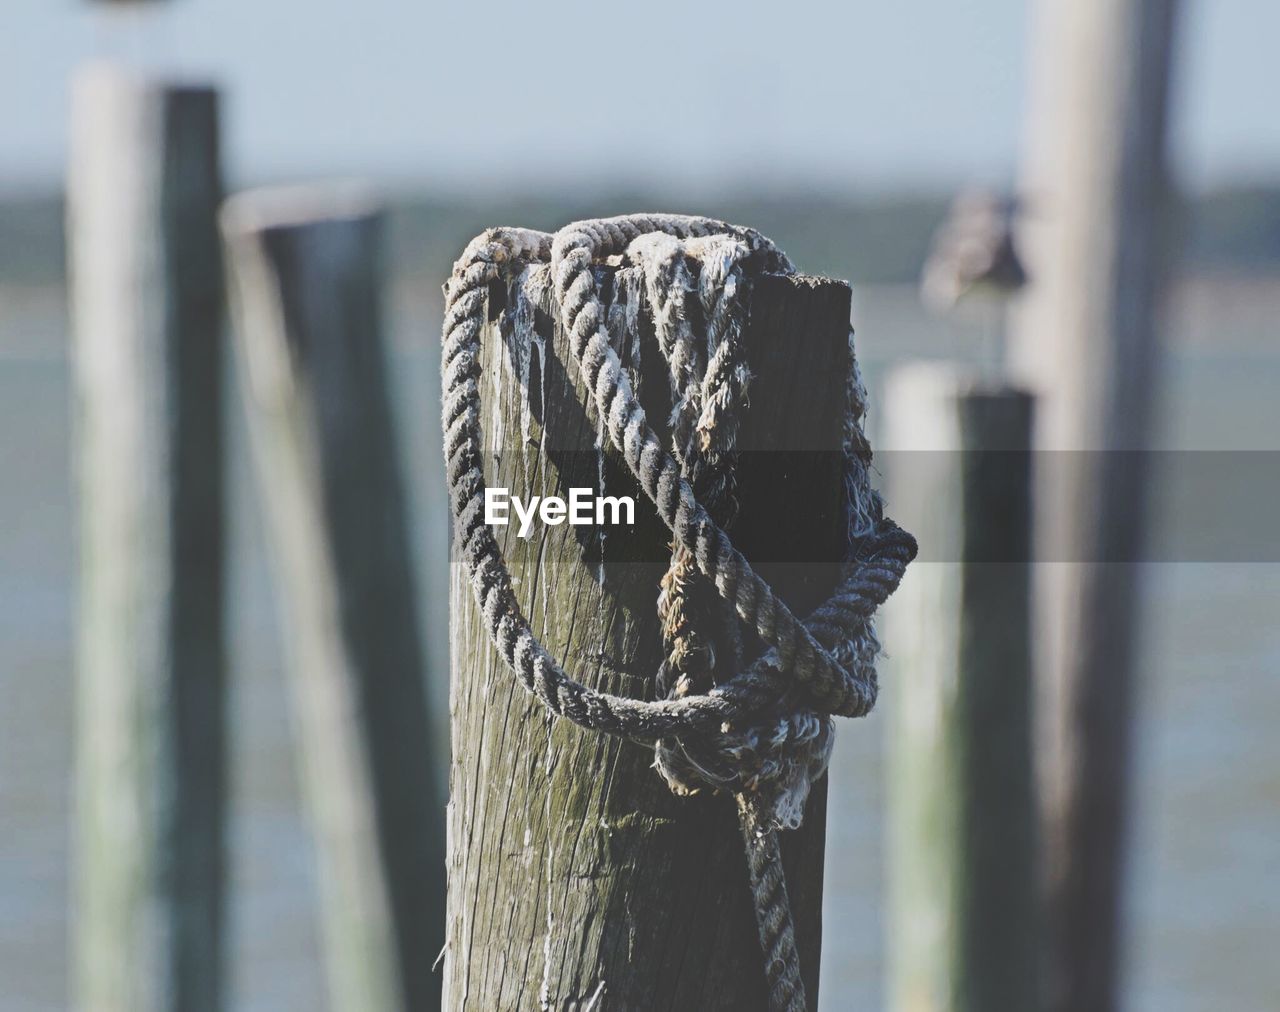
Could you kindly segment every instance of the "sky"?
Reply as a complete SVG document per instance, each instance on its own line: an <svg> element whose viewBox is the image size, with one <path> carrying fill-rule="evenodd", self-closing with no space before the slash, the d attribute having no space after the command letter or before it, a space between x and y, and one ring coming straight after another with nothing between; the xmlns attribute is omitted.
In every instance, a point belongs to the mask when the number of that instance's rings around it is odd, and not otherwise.
<svg viewBox="0 0 1280 1012"><path fill-rule="evenodd" d="M562 0L428 3L423 0L164 0L139 6L75 0L4 0L0 21L0 189L58 186L65 161L68 78L85 59L105 56L221 83L230 177L240 184L298 176L358 175L410 186L497 189L519 187L816 186L858 193L908 191L1012 180L1024 122L1030 6L1022 0L873 0L607 3ZM1280 35L1278 0L1184 0L1171 139L1176 175L1193 186L1280 178L1280 78L1273 46Z"/></svg>

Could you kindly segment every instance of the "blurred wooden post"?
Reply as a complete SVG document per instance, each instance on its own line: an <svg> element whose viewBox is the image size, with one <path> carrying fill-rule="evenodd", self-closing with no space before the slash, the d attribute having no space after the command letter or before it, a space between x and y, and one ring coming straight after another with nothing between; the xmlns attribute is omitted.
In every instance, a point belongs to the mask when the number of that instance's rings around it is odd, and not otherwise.
<svg viewBox="0 0 1280 1012"><path fill-rule="evenodd" d="M1049 901L1049 1007L1060 1012L1111 1012L1119 1005L1124 855L1127 831L1139 587L1152 396L1158 376L1157 307L1168 252L1166 130L1175 0L1049 0L1044 6L1037 60L1044 78L1032 100L1030 159L1024 183L1032 208L1024 243L1032 284L1014 333L1012 362L1040 396L1042 419L1037 442L1043 464L1037 497L1038 557L1052 564L1038 568L1041 629L1037 638L1042 670L1046 873Z"/></svg>
<svg viewBox="0 0 1280 1012"><path fill-rule="evenodd" d="M279 578L304 783L320 854L324 945L333 1007L344 1012L431 1008L439 1001L439 981L431 969L443 943L444 815L434 780L408 521L398 459L381 321L381 214L371 203L347 191L252 192L229 199L221 218L232 274L238 353L257 472Z"/></svg>
<svg viewBox="0 0 1280 1012"><path fill-rule="evenodd" d="M933 364L904 367L892 376L886 390L888 499L922 546L922 554L887 607L885 640L893 644L889 685L892 728L890 743L889 947L891 962L891 1008L903 1012L983 1012L1037 1008L1037 917L1031 734L1029 610L1032 398L1016 388L977 382L962 370Z"/></svg>
<svg viewBox="0 0 1280 1012"><path fill-rule="evenodd" d="M222 1000L225 782L226 778L223 592L223 476L222 437L223 289L215 211L221 198L217 96L210 88L172 86L105 65L88 68L75 78L69 167L68 234L81 544L77 660L77 732L76 903L72 926L76 1002L84 1009L125 1012L149 1008L217 1010Z"/></svg>

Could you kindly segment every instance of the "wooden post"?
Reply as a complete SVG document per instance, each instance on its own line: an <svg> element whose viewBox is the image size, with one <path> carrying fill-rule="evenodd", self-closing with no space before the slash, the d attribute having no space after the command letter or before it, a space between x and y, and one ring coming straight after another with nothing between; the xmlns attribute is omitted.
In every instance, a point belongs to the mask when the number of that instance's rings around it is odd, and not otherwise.
<svg viewBox="0 0 1280 1012"><path fill-rule="evenodd" d="M303 775L319 851L324 945L333 1008L343 1010L424 1009L439 1003L439 982L431 972L443 938L443 810L435 785L407 519L385 366L380 307L381 212L351 192L298 190L247 193L230 199L221 217L232 271L238 352L255 461L278 574Z"/></svg>
<svg viewBox="0 0 1280 1012"><path fill-rule="evenodd" d="M1012 362L1038 393L1043 410L1037 443L1043 465L1037 494L1039 557L1053 564L1039 568L1040 631L1038 664L1043 672L1045 840L1050 932L1050 1008L1063 1012L1113 1012L1119 1000L1121 914L1130 771L1139 567L1143 529L1152 392L1158 377L1157 305L1168 251L1166 133L1173 26L1178 0L1056 0L1046 5L1041 27L1043 81L1032 105L1031 150L1025 185L1033 210L1024 246L1033 283L1014 333Z"/></svg>
<svg viewBox="0 0 1280 1012"><path fill-rule="evenodd" d="M76 903L72 925L76 1000L82 1009L127 1012L148 1008L217 1010L222 998L226 760L224 670L222 393L223 285L215 214L221 195L216 94L209 88L172 86L105 65L88 68L74 80L68 206L77 475L80 506L80 577L77 656Z"/></svg>
<svg viewBox="0 0 1280 1012"><path fill-rule="evenodd" d="M927 554L915 565L886 611L887 641L894 643L886 694L892 722L889 762L889 933L891 1008L906 1012L975 1012L1037 1009L1037 910L1030 696L1030 554L1032 398L1018 389L981 382L953 367L931 364L903 367L886 387L888 496Z"/></svg>
<svg viewBox="0 0 1280 1012"><path fill-rule="evenodd" d="M552 720L505 666L489 642L461 560L453 561L451 590L452 742L445 1006L451 1009L765 1008L765 977L733 801L727 796L674 797L654 770L652 749ZM506 339L499 313L508 294L490 293L490 324L484 339L482 398L488 482L518 495L567 495L572 486L636 498L636 525L619 529L540 525L526 542L510 527L497 530L535 634L586 683L614 693L650 699L663 648L655 609L660 579L669 559L669 536L619 459L597 450L596 426L564 333L541 308L535 319L546 349L532 356ZM832 589L846 536L841 451L851 362L848 286L832 280L770 276L756 281L744 341L752 380L750 408L740 430L739 515L733 539L798 614L808 614ZM803 828L782 838L807 1000L817 1006L826 797L825 778L814 787ZM665 368L650 331L626 354L651 419L667 417Z"/></svg>

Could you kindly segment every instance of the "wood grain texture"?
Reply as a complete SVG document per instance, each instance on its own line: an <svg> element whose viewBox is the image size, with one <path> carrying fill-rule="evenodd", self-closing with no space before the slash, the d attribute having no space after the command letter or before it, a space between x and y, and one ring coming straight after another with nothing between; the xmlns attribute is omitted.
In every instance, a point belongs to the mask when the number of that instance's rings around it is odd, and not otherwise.
<svg viewBox="0 0 1280 1012"><path fill-rule="evenodd" d="M278 578L303 779L319 854L323 940L331 1004L336 1010L428 1009L439 1002L439 981L430 968L443 943L443 809L435 785L406 509L387 379L381 320L380 213L358 195L322 190L244 193L229 201L222 218L233 270L239 355L255 461Z"/></svg>
<svg viewBox="0 0 1280 1012"><path fill-rule="evenodd" d="M674 797L652 768L652 749L553 721L507 670L488 640L463 567L454 561L451 586L452 738L445 1006L451 1009L762 1009L765 1004L764 974L732 798L722 796ZM587 487L636 498L636 523L632 529L541 526L523 543L512 526L496 529L534 633L580 680L605 691L650 699L662 652L655 600L669 554L667 533L618 457L596 451L597 433L562 331L543 310L536 321L547 351L529 379L533 420L528 444L522 440L523 393L498 318L508 293L493 290L484 349L482 392L487 481L521 495L567 495L570 487ZM840 282L771 276L756 282L745 342L752 373L751 406L741 430L741 513L733 539L801 615L817 605L831 588L845 540L840 451L849 360L849 288ZM825 777L812 793L803 829L784 835L784 852L808 998L817 1004L826 795ZM651 334L642 328L638 369L633 348L624 354L650 419L665 419L669 406L665 368Z"/></svg>
<svg viewBox="0 0 1280 1012"><path fill-rule="evenodd" d="M926 554L911 570L886 611L886 638L893 644L887 705L891 718L888 797L890 810L889 889L890 1007L901 1012L978 1012L1037 1008L1039 917L1031 737L1030 564L1032 398L1020 390L976 381L959 370L933 364L903 367L885 385L891 502L901 505Z"/></svg>
<svg viewBox="0 0 1280 1012"><path fill-rule="evenodd" d="M206 87L176 87L103 64L80 73L74 87L68 210L75 416L75 457L80 509L80 568L76 663L77 690L75 900L72 929L74 991L80 1008L118 1012L152 1008L215 1010L221 1007L224 936L226 761L223 580L223 455L222 451L223 283L215 213L221 197L217 95Z"/></svg>

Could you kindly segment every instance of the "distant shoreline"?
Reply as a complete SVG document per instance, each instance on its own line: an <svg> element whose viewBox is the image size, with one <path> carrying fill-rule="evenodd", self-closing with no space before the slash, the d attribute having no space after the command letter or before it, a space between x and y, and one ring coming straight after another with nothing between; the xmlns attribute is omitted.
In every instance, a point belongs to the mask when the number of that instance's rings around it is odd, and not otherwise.
<svg viewBox="0 0 1280 1012"><path fill-rule="evenodd" d="M803 190L743 192L693 200L680 193L623 191L574 197L561 193L532 192L517 196L409 193L389 189L389 251L395 277L444 278L461 245L483 228L497 223L556 228L565 221L642 209L696 212L752 224L776 239L806 271L842 276L857 284L916 283L932 234L944 215L951 194L858 197ZM1280 185L1222 187L1184 200L1176 212L1173 233L1182 251L1177 267L1181 275L1256 275L1264 277L1280 273ZM54 284L64 278L63 199L58 192L0 196L0 284Z"/></svg>

